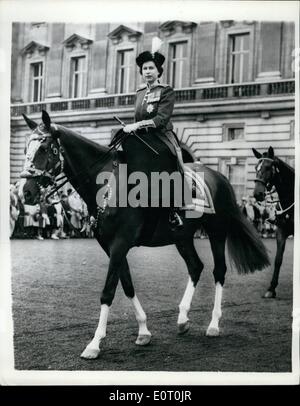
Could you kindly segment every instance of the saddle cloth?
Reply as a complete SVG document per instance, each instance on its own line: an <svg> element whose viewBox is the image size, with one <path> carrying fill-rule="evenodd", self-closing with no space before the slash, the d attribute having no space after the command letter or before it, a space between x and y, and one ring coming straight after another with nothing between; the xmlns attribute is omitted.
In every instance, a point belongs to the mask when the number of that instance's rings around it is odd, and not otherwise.
<svg viewBox="0 0 300 406"><path fill-rule="evenodd" d="M184 166L185 172L185 176L188 183L192 188L192 201L194 206L193 211L209 214L215 214L215 211L212 197L208 186L205 182L204 178L204 174L201 170L202 164L200 163L194 163L189 165L185 164Z"/></svg>

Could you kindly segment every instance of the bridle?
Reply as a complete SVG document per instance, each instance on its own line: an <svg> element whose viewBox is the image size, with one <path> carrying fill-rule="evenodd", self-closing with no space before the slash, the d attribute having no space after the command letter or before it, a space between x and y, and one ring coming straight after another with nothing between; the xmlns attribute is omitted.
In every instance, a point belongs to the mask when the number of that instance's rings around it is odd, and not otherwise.
<svg viewBox="0 0 300 406"><path fill-rule="evenodd" d="M37 178L42 177L47 179L47 187L51 184L51 186L46 196L46 199L56 192L67 183L78 178L80 176L88 174L86 169L69 178L63 173L64 169L64 156L63 158L64 151L59 139L57 136L59 159L55 166L48 171L46 170L40 170L36 168L33 163L33 156L29 163L30 166L25 168L25 175L20 177L31 178L35 177ZM89 165L89 170L100 163L104 165L107 160L111 158L112 151L114 155L113 163L113 167L117 167L117 159L116 152L118 147L124 139L128 137L129 134L124 134L111 142L110 147L101 159L96 161ZM27 148L31 141L36 140L40 141L40 146L43 141L49 137L53 139L53 135L49 132L45 133L37 126L31 135L27 146ZM57 126L53 123L51 125L57 132ZM40 189L42 186L37 179L36 182ZM44 128L43 124L41 128Z"/></svg>
<svg viewBox="0 0 300 406"><path fill-rule="evenodd" d="M60 144L59 138L57 138L57 147L51 142L50 147L54 156L58 155L58 159L56 163L53 167L48 170L46 169L42 170L35 167L33 160L36 152L37 152L41 145L47 138L51 138L53 140L52 134L50 132L44 133L38 125L31 134L29 138L28 142L26 146L27 151L28 151L30 143L34 141L38 141L39 143L34 152L33 156L26 159L25 164L24 170L19 177L24 178L39 178L41 177L47 181L47 186L52 185L57 186L57 181L56 177L62 173L64 169L64 165L63 150ZM38 186L41 186L38 180L37 181Z"/></svg>
<svg viewBox="0 0 300 406"><path fill-rule="evenodd" d="M259 173L260 169L257 170L256 175L254 182L263 184L266 190L264 192L266 200L268 196L271 196L271 200L272 199L272 195L276 190L275 186L272 182L272 180L276 172L279 174L280 173L278 167L275 166L275 160L267 157L261 157L258 162L257 167L258 169L259 164L263 162L264 161L268 161L272 162L272 175L270 180L266 182L264 180L257 177L258 173ZM280 200L275 201L271 203L278 203L278 204L280 208L279 210L275 210L276 215L279 216L286 213L287 212L294 206L295 202L294 202L286 208L284 210L282 207Z"/></svg>
<svg viewBox="0 0 300 406"><path fill-rule="evenodd" d="M46 187L51 186L50 190L45 197L47 199L68 182L70 182L76 179L80 176L89 174L87 169L86 169L76 173L73 177L68 177L63 173L64 169L64 151L60 143L59 137L57 137L59 159L55 166L48 171L46 170L40 170L34 167L33 158L28 161L29 165L25 165L24 170L25 174L20 177L29 178L37 177L37 184L41 190L41 185L38 179L41 177L48 179ZM122 133L118 137L118 132L109 145L109 147L100 160L96 160L88 166L89 171L96 165L102 164L102 168L107 161L111 159L111 154L113 154L112 165L115 169L118 165L118 159L117 152L118 148L127 137L129 137L130 133ZM43 141L49 137L53 139L53 135L49 131L45 134L38 125L31 134L27 147L31 141L36 140L40 141L40 146ZM154 149L134 132L132 134L134 135L149 148L154 152L158 154ZM98 207L97 219L99 215L106 208ZM55 123L51 123L51 127L56 131L58 131L58 127ZM121 125L126 126L121 120L114 116ZM90 181L87 180L83 185L77 188L77 192L84 185ZM46 128L43 124L41 128ZM57 168L60 171L57 173ZM109 199L109 194L106 200Z"/></svg>
<svg viewBox="0 0 300 406"><path fill-rule="evenodd" d="M273 186L273 182L272 184L271 182L276 170L279 172L278 168L275 168L275 160L267 157L263 157L261 158L260 158L256 167L258 168L261 162L266 161L272 162L272 176L270 180L268 181L267 182L262 179L258 178L257 176L260 171L260 169L257 170L256 175L254 182L263 184L269 194Z"/></svg>

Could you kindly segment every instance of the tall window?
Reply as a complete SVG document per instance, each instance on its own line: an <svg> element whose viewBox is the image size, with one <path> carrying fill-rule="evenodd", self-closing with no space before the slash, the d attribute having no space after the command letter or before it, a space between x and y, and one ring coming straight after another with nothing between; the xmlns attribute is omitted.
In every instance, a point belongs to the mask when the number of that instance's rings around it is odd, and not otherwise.
<svg viewBox="0 0 300 406"><path fill-rule="evenodd" d="M250 77L250 36L249 32L244 34L230 35L229 40L229 69L228 71L229 75L228 79L230 83L239 83L249 81Z"/></svg>
<svg viewBox="0 0 300 406"><path fill-rule="evenodd" d="M70 85L71 85L70 92L70 97L73 98L78 98L86 96L85 91L86 69L86 59L85 55L80 57L75 57L71 58L71 77L70 75L71 80Z"/></svg>
<svg viewBox="0 0 300 406"><path fill-rule="evenodd" d="M234 189L237 201L241 201L241 200L245 193L246 174L245 167L245 163L241 161L236 164L231 165L229 164L227 165L228 169L228 177L229 181Z"/></svg>
<svg viewBox="0 0 300 406"><path fill-rule="evenodd" d="M118 51L117 58L117 93L127 93L133 90L133 49L129 49L131 50L126 50Z"/></svg>
<svg viewBox="0 0 300 406"><path fill-rule="evenodd" d="M187 86L188 75L187 68L188 70L187 57L187 41L176 43L170 45L170 80L171 86L175 88L179 88Z"/></svg>
<svg viewBox="0 0 300 406"><path fill-rule="evenodd" d="M42 100L43 94L43 64L44 63L40 62L39 63L35 63L31 64L31 101L34 102L38 102Z"/></svg>

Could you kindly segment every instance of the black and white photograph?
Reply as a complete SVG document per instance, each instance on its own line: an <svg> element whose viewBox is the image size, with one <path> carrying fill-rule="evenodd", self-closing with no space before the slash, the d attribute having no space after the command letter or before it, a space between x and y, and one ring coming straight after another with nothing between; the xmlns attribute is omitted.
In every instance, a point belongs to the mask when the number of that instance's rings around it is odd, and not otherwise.
<svg viewBox="0 0 300 406"><path fill-rule="evenodd" d="M1 385L121 385L263 385L299 385L300 268L299 243L299 2L157 1L77 1L0 1L1 170L0 221L1 275L0 308L1 324L0 379ZM155 400L190 401L188 391L164 395L162 391ZM113 400L128 400L118 392ZM134 401L141 403L138 392Z"/></svg>

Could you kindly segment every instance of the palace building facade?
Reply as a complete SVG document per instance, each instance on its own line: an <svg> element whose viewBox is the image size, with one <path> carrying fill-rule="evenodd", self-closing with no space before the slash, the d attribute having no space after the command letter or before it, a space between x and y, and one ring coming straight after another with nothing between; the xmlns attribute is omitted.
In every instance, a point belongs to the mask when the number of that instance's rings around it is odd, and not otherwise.
<svg viewBox="0 0 300 406"><path fill-rule="evenodd" d="M217 22L210 21L200 22L179 21L128 23L72 24L39 22L38 23L13 23L11 89L11 129L10 152L11 182L17 181L23 165L25 140L29 130L24 121L22 113L40 122L42 109L47 110L54 121L80 132L84 136L106 146L119 125L112 116L117 116L126 123L133 122L135 92L141 83L141 78L135 62L136 56L144 50L151 50L152 39L158 36L163 42L160 50L166 57L161 81L175 87L176 101L173 117L174 129L185 150L185 158L192 157L221 172L228 177L235 190L238 201L242 196L251 194L254 186L256 160L252 154L252 146L262 152L272 145L277 155L294 167L294 102L295 82L293 68L294 26L292 22L267 22L226 20Z"/></svg>

